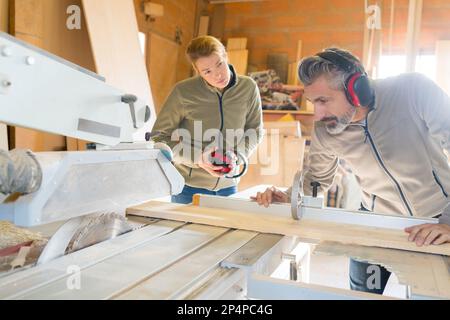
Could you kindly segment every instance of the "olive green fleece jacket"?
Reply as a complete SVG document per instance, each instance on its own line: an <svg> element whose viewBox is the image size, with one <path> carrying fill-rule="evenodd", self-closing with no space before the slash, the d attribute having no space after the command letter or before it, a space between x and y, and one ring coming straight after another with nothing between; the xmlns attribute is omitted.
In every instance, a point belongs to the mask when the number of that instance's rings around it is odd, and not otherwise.
<svg viewBox="0 0 450 320"><path fill-rule="evenodd" d="M224 136L219 145L226 150L239 151L248 158L260 142L263 135L263 125L261 100L259 90L255 82L249 77L237 75L231 65L232 80L223 93L211 86L199 76L187 79L176 84L163 106L159 114L151 134L153 141L166 143L173 149L175 166L185 179L186 185L215 191L238 185L238 179L218 178L212 176L197 165L199 159L203 151L211 146L219 132ZM237 134L237 139L231 133Z"/></svg>

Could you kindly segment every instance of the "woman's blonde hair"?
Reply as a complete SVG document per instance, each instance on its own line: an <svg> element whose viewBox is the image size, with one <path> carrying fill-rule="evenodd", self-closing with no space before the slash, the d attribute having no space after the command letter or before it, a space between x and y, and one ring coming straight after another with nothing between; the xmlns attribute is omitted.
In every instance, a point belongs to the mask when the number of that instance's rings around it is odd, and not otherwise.
<svg viewBox="0 0 450 320"><path fill-rule="evenodd" d="M214 53L222 57L227 57L225 46L216 38L211 36L199 36L201 37L194 38L189 44L186 51L187 56L191 63L195 66L195 62L199 59L203 57L207 57Z"/></svg>

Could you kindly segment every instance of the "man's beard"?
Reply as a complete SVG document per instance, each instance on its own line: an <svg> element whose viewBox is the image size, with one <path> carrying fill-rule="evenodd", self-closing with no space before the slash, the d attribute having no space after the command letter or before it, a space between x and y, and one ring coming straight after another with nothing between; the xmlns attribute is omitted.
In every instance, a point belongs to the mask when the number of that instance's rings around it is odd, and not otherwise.
<svg viewBox="0 0 450 320"><path fill-rule="evenodd" d="M356 113L356 108L353 106L351 106L351 109L347 111L344 115L339 118L334 116L332 117L326 117L321 119L321 121L325 122L327 132L332 135L337 135L343 132L348 126L351 122L353 118Z"/></svg>

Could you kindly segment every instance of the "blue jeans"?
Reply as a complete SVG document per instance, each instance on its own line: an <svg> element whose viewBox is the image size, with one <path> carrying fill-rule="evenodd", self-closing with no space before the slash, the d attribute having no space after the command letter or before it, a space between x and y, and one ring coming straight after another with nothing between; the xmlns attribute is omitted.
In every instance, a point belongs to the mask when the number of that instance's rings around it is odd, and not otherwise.
<svg viewBox="0 0 450 320"><path fill-rule="evenodd" d="M183 190L180 194L171 197L171 202L173 203L186 204L192 203L192 199L194 194L202 194L211 195L224 196L226 197L236 193L237 191L237 187L235 186L223 189L216 191L212 191L207 189L191 187L187 185L186 184Z"/></svg>
<svg viewBox="0 0 450 320"><path fill-rule="evenodd" d="M383 294L385 288L391 274L387 269L380 265L374 264L370 264L366 262L361 262L350 258L349 272L349 276L350 288L355 291L359 291L377 294ZM360 211L370 211L361 206Z"/></svg>

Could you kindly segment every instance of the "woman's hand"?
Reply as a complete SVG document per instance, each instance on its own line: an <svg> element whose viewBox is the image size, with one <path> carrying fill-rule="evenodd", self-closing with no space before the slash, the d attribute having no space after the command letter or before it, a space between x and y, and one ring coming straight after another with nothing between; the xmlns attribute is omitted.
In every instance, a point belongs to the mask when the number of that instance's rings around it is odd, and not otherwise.
<svg viewBox="0 0 450 320"><path fill-rule="evenodd" d="M213 153L219 148L215 147L211 149L204 152L200 158L198 164L198 166L206 171L212 176L219 178L224 176L225 174L224 173L216 172L217 171L222 169L222 167L213 165L210 161L211 155Z"/></svg>
<svg viewBox="0 0 450 320"><path fill-rule="evenodd" d="M423 224L416 226L410 227L405 229L405 232L409 233L408 241L415 242L417 246L439 245L450 241L450 226L446 224Z"/></svg>

